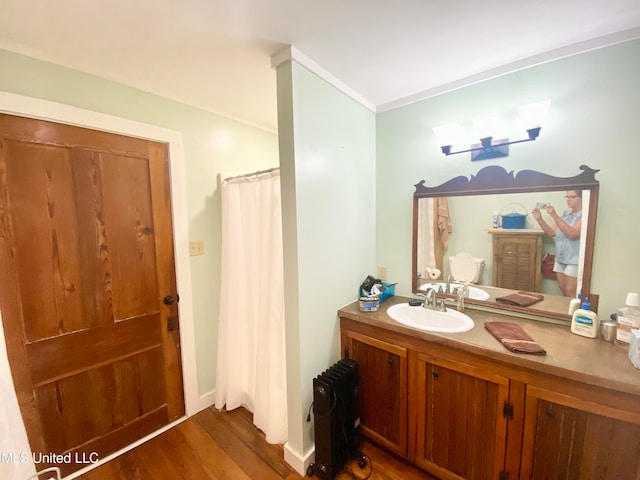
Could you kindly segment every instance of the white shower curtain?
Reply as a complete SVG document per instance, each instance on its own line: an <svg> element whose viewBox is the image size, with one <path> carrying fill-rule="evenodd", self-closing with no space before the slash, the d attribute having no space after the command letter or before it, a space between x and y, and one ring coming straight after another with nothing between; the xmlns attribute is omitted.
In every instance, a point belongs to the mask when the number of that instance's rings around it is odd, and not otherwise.
<svg viewBox="0 0 640 480"><path fill-rule="evenodd" d="M281 204L279 168L270 171L230 178L221 178L222 238L221 278L215 407L230 410L242 406L253 412L254 424L264 432L268 443L285 443L287 439L287 418L283 262Z"/></svg>

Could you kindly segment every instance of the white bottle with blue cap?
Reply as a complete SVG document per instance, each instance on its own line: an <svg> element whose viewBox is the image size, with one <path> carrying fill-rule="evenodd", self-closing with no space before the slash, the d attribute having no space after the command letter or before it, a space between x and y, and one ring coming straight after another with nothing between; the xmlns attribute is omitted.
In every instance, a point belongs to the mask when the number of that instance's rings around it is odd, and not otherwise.
<svg viewBox="0 0 640 480"><path fill-rule="evenodd" d="M571 315L581 306L581 293L578 293L577 297L571 299L569 305L568 310L568 314Z"/></svg>
<svg viewBox="0 0 640 480"><path fill-rule="evenodd" d="M572 317L571 328L571 332L575 334L590 338L596 338L599 330L599 321L596 313L590 310L590 304L588 298L585 298L580 309L575 310Z"/></svg>

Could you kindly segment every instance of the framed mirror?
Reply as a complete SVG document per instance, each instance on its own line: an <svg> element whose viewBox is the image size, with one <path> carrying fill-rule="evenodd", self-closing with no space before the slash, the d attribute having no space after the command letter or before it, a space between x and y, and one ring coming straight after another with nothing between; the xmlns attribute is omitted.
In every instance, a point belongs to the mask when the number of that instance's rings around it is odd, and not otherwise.
<svg viewBox="0 0 640 480"><path fill-rule="evenodd" d="M591 278L597 210L599 182L594 177L598 171L582 165L579 174L573 177L557 177L531 170L508 172L501 166L487 166L474 175L456 177L438 186L428 187L424 179L416 185L413 202L412 288L414 293L419 293L430 287L438 289L446 295L447 278L455 287L455 278L451 278L450 257L468 253L475 258L476 273L465 302L488 307L567 321L571 318L568 312L569 303L573 296L566 293L550 268L542 268L543 259L556 253L555 239L541 229L541 224L534 218L532 211L539 207L544 221L551 226L555 223L542 205L552 205L559 216L577 209L576 200L581 203L578 261L576 272L577 291L585 298L589 297L593 309L597 310L598 296L591 291ZM526 292L534 303L514 301Z"/></svg>

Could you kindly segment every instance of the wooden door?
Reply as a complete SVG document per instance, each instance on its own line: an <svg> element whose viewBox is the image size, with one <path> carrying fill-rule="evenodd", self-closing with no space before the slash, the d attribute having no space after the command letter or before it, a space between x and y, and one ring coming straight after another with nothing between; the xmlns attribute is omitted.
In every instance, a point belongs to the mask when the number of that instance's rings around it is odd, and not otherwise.
<svg viewBox="0 0 640 480"><path fill-rule="evenodd" d="M451 361L418 352L416 356L415 374L416 380L415 403L417 407L415 461L419 466L443 479L464 479L475 480L498 479L504 466L506 448L507 420L502 411L508 401L509 391L509 378L482 370L474 365Z"/></svg>
<svg viewBox="0 0 640 480"><path fill-rule="evenodd" d="M527 386L525 432L524 430L522 464L519 478L526 479L551 478L566 479L592 479L615 480L640 479L640 407L635 396L613 393L604 397L597 391L593 391L590 398L586 400L533 386Z"/></svg>
<svg viewBox="0 0 640 480"><path fill-rule="evenodd" d="M65 455L60 466L66 474L99 459L185 414L180 355L167 148L165 144L32 119L0 114L0 304L11 370L22 415L34 455L53 453ZM39 469L56 462L43 462Z"/></svg>
<svg viewBox="0 0 640 480"><path fill-rule="evenodd" d="M407 456L407 349L352 331L346 331L346 345L350 357L359 363L360 411L361 426L363 433L380 444L403 456Z"/></svg>

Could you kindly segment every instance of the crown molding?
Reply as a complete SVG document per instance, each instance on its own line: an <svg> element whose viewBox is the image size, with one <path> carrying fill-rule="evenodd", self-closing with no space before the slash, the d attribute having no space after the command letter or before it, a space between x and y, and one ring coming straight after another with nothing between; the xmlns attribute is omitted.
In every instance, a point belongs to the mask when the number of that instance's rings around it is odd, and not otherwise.
<svg viewBox="0 0 640 480"><path fill-rule="evenodd" d="M491 79L531 67L564 58L611 46L640 38L640 27L634 28L598 37L569 45L535 55L491 69L445 84L393 101L376 106L376 112L385 112L420 101Z"/></svg>
<svg viewBox="0 0 640 480"><path fill-rule="evenodd" d="M271 67L275 69L280 65L288 61L294 61L303 66L313 73L351 98L366 108L375 113L376 111L376 106L325 69L295 47L290 45L275 54L271 57Z"/></svg>

